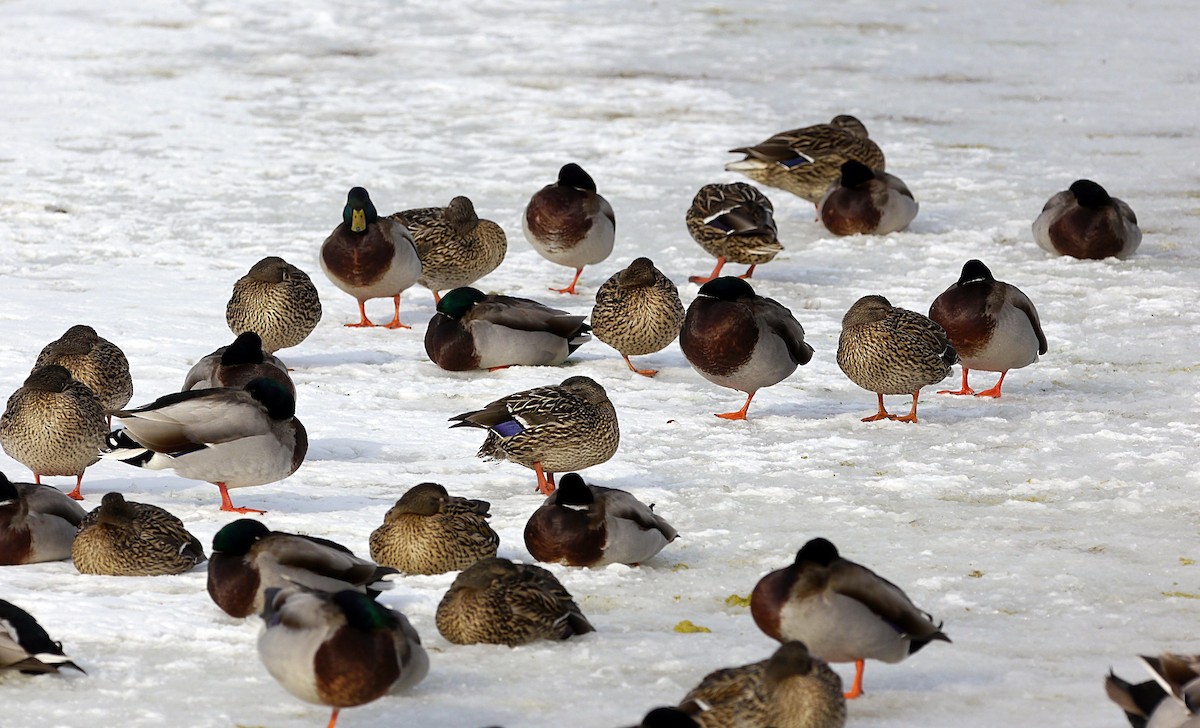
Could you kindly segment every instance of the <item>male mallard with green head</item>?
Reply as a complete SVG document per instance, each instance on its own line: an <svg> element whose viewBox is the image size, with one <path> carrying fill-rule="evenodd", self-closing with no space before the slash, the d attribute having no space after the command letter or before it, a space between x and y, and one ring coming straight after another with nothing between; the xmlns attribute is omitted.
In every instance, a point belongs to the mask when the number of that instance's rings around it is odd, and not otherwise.
<svg viewBox="0 0 1200 728"><path fill-rule="evenodd" d="M25 483L13 483L0 472L0 565L19 565L67 559L71 556L71 548L79 525L86 515L84 509L71 498L51 486Z"/></svg>
<svg viewBox="0 0 1200 728"><path fill-rule="evenodd" d="M690 276L689 282L704 284L718 277L727 262L750 265L748 269L740 278L750 278L758 264L770 262L783 248L778 240L772 202L752 185L740 182L727 184L707 184L699 190L686 214L686 225L693 239L707 252L717 258L717 264L709 276Z"/></svg>
<svg viewBox="0 0 1200 728"><path fill-rule="evenodd" d="M295 397L295 388L285 364L277 357L265 351L260 336L251 330L239 335L232 344L222 347L203 357L188 371L181 391L227 387L240 389L257 377L266 377L279 382Z"/></svg>
<svg viewBox="0 0 1200 728"><path fill-rule="evenodd" d="M828 189L817 204L819 219L829 232L839 236L859 234L884 235L902 230L915 218L919 206L908 187L897 177L881 170L874 170L856 160L848 160L841 165L839 177Z"/></svg>
<svg viewBox="0 0 1200 728"><path fill-rule="evenodd" d="M503 229L492 221L479 218L471 200L464 196L455 196L446 207L419 208L393 214L391 218L406 226L411 235L421 263L422 271L418 283L431 290L437 304L442 291L471 285L498 267L506 256L507 240Z"/></svg>
<svg viewBox="0 0 1200 728"><path fill-rule="evenodd" d="M350 189L343 211L343 220L322 244L319 257L322 270L337 287L356 298L360 313L360 322L344 324L348 327L375 327L365 314L365 301L376 298L393 297L395 309L394 319L383 327L393 329L410 327L401 323L399 318L400 294L415 283L421 275L421 263L408 230L399 222L390 218L380 218L366 190L360 186Z"/></svg>
<svg viewBox="0 0 1200 728"><path fill-rule="evenodd" d="M1073 183L1068 190L1058 192L1050 198L1033 224L1034 239L1041 248L1056 255L1064 255L1082 259L1127 258L1135 252L1141 243L1142 235L1132 208L1121 199L1111 197L1102 186L1091 180L1081 179Z"/></svg>
<svg viewBox="0 0 1200 728"><path fill-rule="evenodd" d="M611 206L605 198L598 194L594 180L578 164L568 163L561 168L556 182L545 187L533 195L522 216L524 234L531 245L540 255L554 263L575 269L575 277L568 287L552 291L573 295L584 266L601 262L612 253L615 237L615 215Z"/></svg>

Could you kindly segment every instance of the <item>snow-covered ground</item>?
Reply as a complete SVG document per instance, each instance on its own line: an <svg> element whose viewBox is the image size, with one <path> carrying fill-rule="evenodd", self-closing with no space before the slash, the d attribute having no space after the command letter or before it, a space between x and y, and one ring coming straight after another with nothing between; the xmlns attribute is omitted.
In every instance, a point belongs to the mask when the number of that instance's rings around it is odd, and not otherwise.
<svg viewBox="0 0 1200 728"><path fill-rule="evenodd" d="M18 388L40 348L74 323L89 323L128 353L139 405L177 388L194 360L232 339L222 313L233 282L263 255L280 255L314 275L326 316L309 340L281 354L295 370L299 413L313 441L306 464L286 482L233 493L237 504L266 508L270 527L331 537L366 555L368 535L402 491L426 479L491 502L503 556L527 560L522 525L539 502L529 470L474 458L482 432L446 429L446 418L511 392L585 373L605 385L618 409L623 439L615 458L584 473L590 481L633 491L677 525L682 537L642 568L554 569L599 630L577 641L524 647L452 646L437 634L432 614L454 575L408 578L381 599L408 614L431 652L432 672L414 693L343 712L342 725L611 726L636 723L651 706L674 703L709 670L763 659L775 648L742 607L727 604L817 534L902 586L952 636L898 666L868 664L865 697L849 705L851 726L1123 726L1125 717L1102 694L1106 670L1142 680L1135 654L1200 650L1200 508L1196 503L1200 178L1197 162L1200 77L1193 2L1017 0L1012 2L664 3L489 0L482 2L179 2L10 0L0 4L0 297L0 397ZM812 363L757 397L745 424L712 417L741 405L741 394L712 386L691 370L676 346L638 362L663 370L653 381L631 374L613 351L593 341L564 366L452 375L427 361L421 339L434 302L423 288L405 294L401 315L414 331L346 330L356 305L319 274L316 249L338 220L347 188L363 184L383 211L442 204L461 193L509 232L509 258L480 286L588 312L597 285L636 256L648 255L693 298L687 278L713 265L684 229L683 212L701 184L741 179L722 170L730 148L841 113L859 115L922 205L911 230L883 238L831 239L812 219L812 205L770 188L786 252L755 274L755 288L793 308L817 353ZM322 726L328 711L296 700L270 678L255 656L256 620L230 620L208 600L203 569L176 578L91 577L66 562L0 569L0 595L32 612L89 674L0 680L0 722L7 726ZM1011 374L999 401L924 395L919 425L861 422L875 400L844 377L833 360L842 313L860 296L874 292L922 313L974 256L1037 303L1051 348L1041 362ZM577 300L547 292L570 274L535 255L519 233L523 204L569 160L584 165L616 210L618 239L613 257L585 273ZM1029 226L1049 196L1082 176L1095 179L1135 208L1146 238L1131 261L1052 259L1033 244ZM83 481L89 509L109 490L169 508L206 544L225 522L213 486L103 461ZM1 456L0 468L15 480L29 480L28 470ZM712 632L683 635L672 628L686 618ZM386 321L389 303L375 300L368 310Z"/></svg>

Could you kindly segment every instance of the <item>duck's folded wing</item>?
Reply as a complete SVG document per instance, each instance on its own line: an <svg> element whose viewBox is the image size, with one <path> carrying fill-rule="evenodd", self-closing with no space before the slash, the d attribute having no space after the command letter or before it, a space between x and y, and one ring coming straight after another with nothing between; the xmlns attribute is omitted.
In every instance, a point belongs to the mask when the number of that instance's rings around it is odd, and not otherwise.
<svg viewBox="0 0 1200 728"><path fill-rule="evenodd" d="M196 390L167 395L144 407L114 413L114 417L122 421L133 438L152 451L168 453L191 449L198 445L211 445L269 433L271 422L264 407L245 390L220 388Z"/></svg>

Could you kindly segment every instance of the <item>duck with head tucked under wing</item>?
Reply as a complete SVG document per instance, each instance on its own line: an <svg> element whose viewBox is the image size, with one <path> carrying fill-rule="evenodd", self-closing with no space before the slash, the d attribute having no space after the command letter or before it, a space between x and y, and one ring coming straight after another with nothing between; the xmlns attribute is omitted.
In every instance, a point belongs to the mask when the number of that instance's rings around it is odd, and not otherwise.
<svg viewBox="0 0 1200 728"><path fill-rule="evenodd" d="M99 336L92 327L85 325L76 325L71 327L58 339L45 346L39 354L33 368L37 369L50 364L57 364L66 368L74 379L84 384L94 392L111 424L111 413L125 406L133 395L133 386L128 361L122 350L115 344Z"/></svg>
<svg viewBox="0 0 1200 728"><path fill-rule="evenodd" d="M26 674L58 673L61 668L69 667L84 673L63 651L61 643L51 640L45 629L26 611L7 601L0 599L0 673L11 669Z"/></svg>
<svg viewBox="0 0 1200 728"><path fill-rule="evenodd" d="M1156 657L1141 655L1140 659L1154 680L1133 685L1118 677L1111 671L1105 682L1106 695L1124 711L1133 728L1200 728L1200 655L1187 656L1170 653L1165 653Z"/></svg>
<svg viewBox="0 0 1200 728"><path fill-rule="evenodd" d="M321 319L322 311L317 290L307 273L277 256L269 256L260 260L252 266L247 274L235 282L226 310L226 320L235 336L254 331L260 337L263 350L270 354L281 349L298 345L313 331Z"/></svg>
<svg viewBox="0 0 1200 728"><path fill-rule="evenodd" d="M881 170L874 170L855 160L849 160L842 164L839 178L829 188L817 204L819 221L832 233L841 236L858 234L883 235L902 230L915 218L919 207L908 187L897 177Z"/></svg>
<svg viewBox="0 0 1200 728"><path fill-rule="evenodd" d="M1132 255L1140 245L1142 236L1135 214L1130 206L1121 199L1111 197L1102 186L1090 180L1082 179L1073 183L1068 190L1058 192L1050 198L1032 225L1034 239L1040 247L1050 253L1083 259L1126 258Z"/></svg>
<svg viewBox="0 0 1200 728"><path fill-rule="evenodd" d="M575 277L569 286L552 291L573 295L583 269L587 265L599 263L612 254L615 238L615 215L609 202L597 192L597 188L593 178L577 164L569 163L560 168L557 181L543 188L532 196L522 218L524 234L534 249L543 257L557 264L575 268Z"/></svg>
<svg viewBox="0 0 1200 728"><path fill-rule="evenodd" d="M503 229L492 221L479 218L471 200L464 196L455 196L446 207L419 208L395 213L390 217L406 226L412 237L421 265L422 271L418 283L432 291L436 304L440 299L439 292L471 285L494 270L502 263L507 251L507 240Z"/></svg>
<svg viewBox="0 0 1200 728"><path fill-rule="evenodd" d="M87 514L76 501L51 486L26 483L12 483L5 474L0 473L0 565L18 565L63 560L71 557L71 548L79 525Z"/></svg>
<svg viewBox="0 0 1200 728"><path fill-rule="evenodd" d="M82 523L71 549L73 562L80 573L119 576L151 576L179 574L190 570L206 559L202 545L185 527L181 520L160 507L149 504L126 501L120 493L111 492L102 497L101 505L88 514Z"/></svg>
<svg viewBox="0 0 1200 728"><path fill-rule="evenodd" d="M757 265L769 262L784 249L778 240L772 202L757 189L747 183L707 184L697 192L685 218L689 233L704 250L717 258L717 264L709 276L690 276L689 282L704 284L718 277L727 262L749 265L749 269L739 278L747 279L751 277Z"/></svg>
<svg viewBox="0 0 1200 728"><path fill-rule="evenodd" d="M593 335L618 351L631 371L644 376L654 376L658 370L641 370L634 367L629 356L655 353L662 350L678 337L684 317L684 310L676 285L657 269L649 258L641 257L611 277L598 289L591 317Z"/></svg>
<svg viewBox="0 0 1200 728"><path fill-rule="evenodd" d="M181 391L228 387L241 389L253 379L265 377L278 381L295 397L295 387L288 372L287 366L277 357L264 350L261 339L257 333L247 331L239 335L231 345L221 347L200 359L187 373Z"/></svg>
<svg viewBox="0 0 1200 728"><path fill-rule="evenodd" d="M438 574L465 569L480 559L495 557L500 538L488 523L490 504L486 501L450 496L444 487L435 483L421 483L408 490L385 515L383 524L371 533L369 540L371 558L381 565L395 568L406 574Z"/></svg>

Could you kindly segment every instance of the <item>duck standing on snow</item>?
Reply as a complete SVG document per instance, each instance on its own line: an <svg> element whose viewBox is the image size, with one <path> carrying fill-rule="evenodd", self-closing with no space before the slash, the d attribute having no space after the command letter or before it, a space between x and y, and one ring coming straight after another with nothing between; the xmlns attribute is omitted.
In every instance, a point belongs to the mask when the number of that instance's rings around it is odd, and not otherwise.
<svg viewBox="0 0 1200 728"><path fill-rule="evenodd" d="M75 325L68 329L60 338L44 347L38 356L33 369L37 369L50 364L57 364L66 368L73 378L90 388L98 399L105 414L109 416L126 405L132 397L133 387L128 361L122 350L115 344L99 336L91 326Z"/></svg>
<svg viewBox="0 0 1200 728"><path fill-rule="evenodd" d="M676 285L657 269L649 258L642 257L634 260L629 266L610 277L598 290L591 316L593 335L618 351L631 371L644 376L655 376L657 370L638 370L628 358L633 355L646 355L662 350L678 337L684 317L684 310Z"/></svg>
<svg viewBox="0 0 1200 728"><path fill-rule="evenodd" d="M653 557L678 536L677 531L665 520L627 491L587 484L577 473L567 473L561 479L556 490L529 519L524 530L524 541L531 555L540 562L586 567L597 567L618 563L635 566Z"/></svg>
<svg viewBox="0 0 1200 728"><path fill-rule="evenodd" d="M584 266L601 262L611 254L615 239L615 215L611 206L605 198L599 195L594 180L578 165L570 162L560 169L557 181L534 194L526 208L522 219L525 236L535 250L545 258L557 264L575 268L575 277L569 286L554 291L573 295Z"/></svg>
<svg viewBox="0 0 1200 728"><path fill-rule="evenodd" d="M488 429L488 434L477 455L482 458L510 461L534 470L537 476L539 491L547 496L554 491L554 473L578 470L605 462L617 451L620 435L615 409L601 385L589 377L575 375L560 384L540 387L511 394L488 404L482 409L453 416L451 428L468 426Z"/></svg>
<svg viewBox="0 0 1200 728"><path fill-rule="evenodd" d="M88 514L82 523L71 549L73 561L80 573L117 576L154 576L179 574L188 571L206 559L203 548L198 539L187 531L182 521L162 508L150 504L127 502L119 492L109 492L102 498L101 505Z"/></svg>
<svg viewBox="0 0 1200 728"><path fill-rule="evenodd" d="M703 728L733 728L743 726L768 726L782 728L842 728L846 720L846 701L842 694L842 681L826 662L812 655L802 642L790 641L780 646L767 660L738 667L722 669L709 674L685 696L681 708L686 712L692 712L697 723Z"/></svg>
<svg viewBox="0 0 1200 728"><path fill-rule="evenodd" d="M253 330L239 334L232 344L219 348L199 360L187 373L182 391L225 387L241 389L252 380L261 377L272 379L283 385L294 399L295 388L285 364L278 358L264 350L261 339Z"/></svg>
<svg viewBox="0 0 1200 728"><path fill-rule="evenodd" d="M884 296L872 295L860 298L844 315L837 353L838 365L851 381L864 389L877 393L879 410L876 414L862 419L866 423L884 418L916 424L918 398L922 387L940 382L948 376L958 356L941 326L921 314L892 306ZM883 394L912 394L912 406L908 415L898 416L888 413L884 407Z"/></svg>
<svg viewBox="0 0 1200 728"><path fill-rule="evenodd" d="M360 313L360 322L344 324L348 327L376 327L365 315L365 301L376 298L393 297L395 309L394 320L382 326L389 329L412 328L399 322L400 293L415 284L421 275L421 263L408 230L399 222L391 218L380 218L366 190L360 186L350 189L343 211L343 220L322 244L319 257L322 270L337 287L356 298Z"/></svg>
<svg viewBox="0 0 1200 728"><path fill-rule="evenodd" d="M34 472L35 482L40 484L42 476L76 476L76 485L68 497L82 501L81 484L84 470L99 459L107 426L102 406L92 389L74 378L66 368L56 363L35 368L18 390L11 395L0 421L0 443L5 453Z"/></svg>
<svg viewBox="0 0 1200 728"><path fill-rule="evenodd" d="M370 557L382 565L392 567L406 574L438 574L465 569L479 560L496 556L500 538L488 523L490 504L486 501L450 496L444 487L435 483L422 483L408 490L385 515L384 523L370 534Z"/></svg>
<svg viewBox="0 0 1200 728"><path fill-rule="evenodd" d="M857 563L841 558L835 546L825 538L811 539L799 552L793 564L764 576L756 585L751 596L751 613L756 624L767 635L782 642L798 640L806 644L811 654L829 662L856 662L856 677L847 699L861 696L865 658L876 659L890 663L900 662L933 640L950 641L928 614L917 608L899 587Z"/></svg>
<svg viewBox="0 0 1200 728"><path fill-rule="evenodd" d="M284 479L296 471L304 460L308 448L307 431L295 415L295 401L284 386L273 379L261 377L251 381L242 389L223 388L195 390L166 395L147 405L113 414L126 426L109 434L105 456L152 470L173 469L180 477L208 482L218 486L222 498L221 511L264 513L260 510L233 506L228 489L268 484Z"/></svg>
<svg viewBox="0 0 1200 728"><path fill-rule="evenodd" d="M260 335L263 349L270 354L281 349L298 345L313 331L323 315L316 287L305 272L279 257L271 256L262 259L253 265L247 274L236 282L226 308L226 320L235 337L249 331Z"/></svg>
<svg viewBox="0 0 1200 728"><path fill-rule="evenodd" d="M1015 286L996 280L989 269L981 261L973 259L964 264L959 280L936 298L929 309L929 318L944 329L959 357L962 368L962 387L959 391L943 390L938 393L1000 398L1003 381L1009 369L1026 367L1047 352L1047 344L1034 303ZM1000 372L1000 379L993 388L977 393L968 386L968 373L970 369Z"/></svg>
<svg viewBox="0 0 1200 728"><path fill-rule="evenodd" d="M784 248L778 241L772 203L759 190L751 185L741 182L728 184L707 184L699 190L686 214L686 225L693 239L707 252L717 258L717 263L710 276L690 276L689 282L704 284L718 277L727 262L749 265L749 269L739 278L747 279L751 277L757 265L769 262Z"/></svg>
<svg viewBox="0 0 1200 728"><path fill-rule="evenodd" d="M51 486L22 483L12 483L5 474L0 473L0 565L17 565L62 560L71 557L71 547L79 525L86 515L85 510L65 494Z"/></svg>
<svg viewBox="0 0 1200 728"><path fill-rule="evenodd" d="M479 218L471 200L464 196L455 196L445 208L436 207L407 210L390 216L408 229L421 262L422 271L418 283L432 291L436 304L440 299L440 291L469 286L498 267L506 256L507 240L503 229L492 221Z"/></svg>
<svg viewBox="0 0 1200 728"><path fill-rule="evenodd" d="M513 647L542 639L561 640L595 631L569 593L550 572L538 566L515 563L503 558L490 558L479 561L459 574L437 607L435 618L438 631L453 644L502 644Z"/></svg>
<svg viewBox="0 0 1200 728"><path fill-rule="evenodd" d="M776 384L792 374L799 365L807 364L815 352L804 340L804 330L787 308L772 299L756 295L749 283L738 278L726 276L715 279L703 285L688 309L680 335L680 348L697 373L715 384L748 393L746 402L739 411L715 415L723 419L744 420L751 401L760 388Z"/></svg>
<svg viewBox="0 0 1200 728"><path fill-rule="evenodd" d="M69 667L84 673L63 651L61 643L51 640L48 634L28 612L7 601L0 599L0 671L13 670L27 674L56 673L62 668Z"/></svg>
<svg viewBox="0 0 1200 728"><path fill-rule="evenodd" d="M1081 179L1073 183L1068 190L1058 192L1050 198L1033 224L1034 239L1040 247L1050 253L1083 259L1128 258L1139 248L1142 237L1135 213L1123 200L1111 197L1103 187L1091 180Z"/></svg>
<svg viewBox="0 0 1200 728"><path fill-rule="evenodd" d="M586 317L550 307L529 299L484 293L474 288L460 287L448 292L437 304L437 312L430 320L424 340L427 354L436 365L449 371L494 370L516 365L540 366L560 364L579 347L591 340L591 327L584 323Z"/></svg>
<svg viewBox="0 0 1200 728"><path fill-rule="evenodd" d="M870 138L863 123L851 115L838 115L828 124L822 124L781 132L754 146L736 148L729 151L747 155L744 160L726 164L725 170L738 172L762 184L782 189L814 203L821 199L830 185L838 179L842 163L854 159L872 169L885 170L884 154Z"/></svg>
<svg viewBox="0 0 1200 728"><path fill-rule="evenodd" d="M322 538L272 531L259 521L251 519L239 519L224 526L214 535L207 579L207 590L216 605L231 616L240 618L261 612L266 602L266 590L293 585L333 593L348 589L356 590L374 598L381 589L391 588L383 579L398 571L357 557L347 548L335 542Z"/></svg>
<svg viewBox="0 0 1200 728"><path fill-rule="evenodd" d="M1153 676L1153 680L1137 684L1128 683L1111 672L1105 682L1106 693L1111 700L1124 710L1133 728L1197 728L1200 724L1200 655L1188 656L1165 653L1158 657L1142 656L1140 659Z"/></svg>
<svg viewBox="0 0 1200 728"><path fill-rule="evenodd" d="M819 221L833 234L843 236L856 234L883 235L902 230L915 218L919 207L908 187L897 177L881 170L874 170L855 160L849 160L842 164L839 178L829 188L817 204Z"/></svg>
<svg viewBox="0 0 1200 728"><path fill-rule="evenodd" d="M291 694L309 703L331 707L332 714L327 728L335 728L340 709L369 703L385 695L405 691L420 682L428 674L429 660L418 634L403 614L375 602L357 591L345 590L332 594L295 587L269 590L262 616L264 624L257 641L258 654L268 672Z"/></svg>

